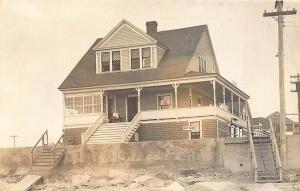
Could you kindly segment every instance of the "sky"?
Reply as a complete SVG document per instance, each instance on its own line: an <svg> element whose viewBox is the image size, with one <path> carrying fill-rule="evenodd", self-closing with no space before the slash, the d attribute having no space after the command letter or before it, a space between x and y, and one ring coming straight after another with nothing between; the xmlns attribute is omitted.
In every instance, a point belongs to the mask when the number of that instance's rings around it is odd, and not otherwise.
<svg viewBox="0 0 300 191"><path fill-rule="evenodd" d="M0 0L0 147L13 147L13 141L10 135L17 135L16 146L33 146L44 130L48 129L50 142L54 142L59 137L62 130L63 115L62 111L63 105L62 95L57 88L91 45L96 38L103 37L124 18L145 32L145 22L157 20L159 31L208 24L210 34L221 74L228 80L236 82L238 87L251 96L249 101L253 117L266 116L279 109L278 73L277 46L277 24L275 20L269 17L265 19L262 15L264 10L270 11L274 10L274 1L209 1L187 0L128 0L124 1L118 0L62 0L58 1L48 0ZM295 93L289 91L294 88L290 83L290 75L300 73L300 13L285 18L286 26L284 30L286 106L287 113L297 113L297 98ZM284 9L290 9L295 8L300 11L300 1L284 1Z"/></svg>

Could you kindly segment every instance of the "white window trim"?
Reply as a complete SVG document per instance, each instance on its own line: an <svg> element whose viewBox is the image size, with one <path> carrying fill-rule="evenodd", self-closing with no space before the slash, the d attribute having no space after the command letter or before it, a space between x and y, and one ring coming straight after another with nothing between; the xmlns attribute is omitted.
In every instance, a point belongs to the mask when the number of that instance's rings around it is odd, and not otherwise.
<svg viewBox="0 0 300 191"><path fill-rule="evenodd" d="M154 46L140 46L138 47L133 47L128 49L129 51L129 60L130 70L134 70L132 71L137 70L146 69L150 69L154 67L154 63L152 58L153 56L153 54L152 47L156 47ZM135 69L132 69L131 66L132 66L131 61L131 51L134 49L139 49L140 63L139 68ZM150 63L151 61L150 66L150 67L143 68L142 53L142 49L145 48L150 48Z"/></svg>
<svg viewBox="0 0 300 191"><path fill-rule="evenodd" d="M94 112L94 108L93 107L93 112L91 113L85 113L84 106L85 106L84 101L84 97L87 96L92 96L92 105L94 105L94 96L99 96L97 95L101 96L100 95L96 93L93 93L89 94L80 94L74 95L70 94L65 96L63 101L64 103L63 108L64 106L64 111L65 111L66 108L65 101L66 98L72 98L74 106L73 104L74 107L75 105L75 103L74 98L77 97L82 97L83 99L83 106L82 104L83 109L83 113L81 114L66 114L66 112L64 112L64 113L65 117L70 117L87 116L93 116L98 115L101 113L99 112ZM104 97L106 97L106 108L108 104L107 103L107 97L105 94ZM100 103L100 106L101 107L104 107L102 106L101 105Z"/></svg>
<svg viewBox="0 0 300 191"><path fill-rule="evenodd" d="M156 101L157 99L157 110L163 110L161 109L160 109L159 105L159 101L158 97L161 96L170 96L171 100L171 104L169 109L172 109L173 107L173 102L172 93L166 93L162 94L157 94L156 98L157 96Z"/></svg>
<svg viewBox="0 0 300 191"><path fill-rule="evenodd" d="M97 51L96 54L96 72L98 74L103 73L114 72L118 72L122 71L122 51L126 49L113 49L111 50ZM103 72L102 69L102 63L101 54L105 52L108 52L110 55L110 70L108 71ZM115 52L118 51L120 52L120 70L113 71L112 68L112 52ZM98 62L97 55L98 53L99 55L99 63L97 63Z"/></svg>
<svg viewBox="0 0 300 191"><path fill-rule="evenodd" d="M201 56L199 54L198 59L199 64L198 62L199 65L199 72L203 72L207 72L207 63L206 59L205 59ZM201 67L200 66L202 63L206 63L202 66L204 67L201 66ZM200 71L200 68L203 68L202 69L202 71ZM200 62L200 58L201 60L204 62Z"/></svg>

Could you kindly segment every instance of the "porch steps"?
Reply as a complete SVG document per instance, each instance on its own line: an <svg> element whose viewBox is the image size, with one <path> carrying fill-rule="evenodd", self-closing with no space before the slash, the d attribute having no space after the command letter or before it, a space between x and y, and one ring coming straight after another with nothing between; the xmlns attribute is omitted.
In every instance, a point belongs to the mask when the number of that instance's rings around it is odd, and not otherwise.
<svg viewBox="0 0 300 191"><path fill-rule="evenodd" d="M257 161L258 171L258 181L256 181L260 183L273 182L280 182L280 176L277 168L276 167L276 161L274 153L272 149L272 144L270 138L271 137L253 137L253 140L255 151Z"/></svg>
<svg viewBox="0 0 300 191"><path fill-rule="evenodd" d="M32 160L32 165L30 169L28 174L35 175L41 175L50 174L51 172L58 164L63 158L66 152L64 147L57 147L54 152L55 152L54 157L54 164L52 164L52 153L51 151L52 147L50 146L43 146L41 149L36 151L35 157L33 161Z"/></svg>
<svg viewBox="0 0 300 191"><path fill-rule="evenodd" d="M107 123L103 124L99 127L97 129L92 135L89 139L86 144L98 144L117 143L122 143L123 141L123 132L127 127L130 124L127 122L124 122L120 123Z"/></svg>

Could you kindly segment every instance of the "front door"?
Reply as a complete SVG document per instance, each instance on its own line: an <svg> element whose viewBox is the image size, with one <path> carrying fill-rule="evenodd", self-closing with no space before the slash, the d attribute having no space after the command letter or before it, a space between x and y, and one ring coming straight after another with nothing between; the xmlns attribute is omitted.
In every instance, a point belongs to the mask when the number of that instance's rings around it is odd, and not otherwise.
<svg viewBox="0 0 300 191"><path fill-rule="evenodd" d="M127 97L127 118L128 122L132 120L137 113L138 111L138 101L137 96L133 96L131 97Z"/></svg>

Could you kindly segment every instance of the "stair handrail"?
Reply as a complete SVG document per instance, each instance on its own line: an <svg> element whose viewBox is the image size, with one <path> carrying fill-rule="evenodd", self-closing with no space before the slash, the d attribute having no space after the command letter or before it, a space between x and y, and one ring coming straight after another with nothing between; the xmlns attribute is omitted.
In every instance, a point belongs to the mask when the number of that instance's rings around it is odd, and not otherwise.
<svg viewBox="0 0 300 191"><path fill-rule="evenodd" d="M279 151L278 149L276 137L274 129L272 122L272 121L273 120L269 119L270 127L270 131L272 144L272 148L275 153L276 164L279 171L280 182L281 180L282 182L282 163L280 157Z"/></svg>
<svg viewBox="0 0 300 191"><path fill-rule="evenodd" d="M246 108L248 115L248 123L247 121L248 134L250 146L250 148L252 156L252 161L254 166L254 170L255 182L259 181L258 180L258 168L256 155L252 136L252 131L251 127L253 127L253 125L254 125L252 116L249 106L248 101L246 101Z"/></svg>
<svg viewBox="0 0 300 191"><path fill-rule="evenodd" d="M100 115L98 119L94 122L92 126L87 129L81 136L81 140L82 144L85 144L92 135L103 122L103 116Z"/></svg>
<svg viewBox="0 0 300 191"><path fill-rule="evenodd" d="M122 137L123 137L123 142L127 142L129 141L128 138L129 131L130 133L140 120L142 115L141 116L141 112L138 112L135 116L131 121L127 127L128 128L124 129Z"/></svg>
<svg viewBox="0 0 300 191"><path fill-rule="evenodd" d="M51 159L52 165L54 165L54 162L55 150L57 146L62 140L67 130L66 128L61 135L58 140L52 148L51 151L51 157L52 161Z"/></svg>
<svg viewBox="0 0 300 191"><path fill-rule="evenodd" d="M42 141L42 146L47 145L48 145L48 130L45 130L44 132L38 140L34 146L31 150L31 164L32 164L34 156L34 151L39 143Z"/></svg>

